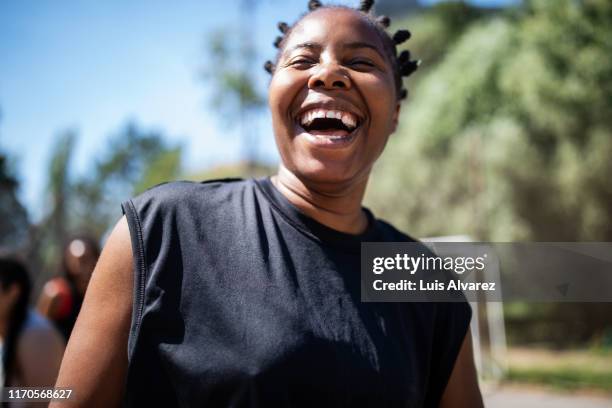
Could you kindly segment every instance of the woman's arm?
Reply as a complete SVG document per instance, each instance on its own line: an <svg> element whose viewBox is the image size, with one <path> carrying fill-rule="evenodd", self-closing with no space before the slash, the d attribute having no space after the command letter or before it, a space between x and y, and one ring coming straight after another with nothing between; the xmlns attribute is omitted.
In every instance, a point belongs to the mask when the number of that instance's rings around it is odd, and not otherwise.
<svg viewBox="0 0 612 408"><path fill-rule="evenodd" d="M41 294L37 303L37 311L43 316L48 319L53 319L55 315L55 311L57 308L58 298L58 294L50 295L46 289L47 283L43 288Z"/></svg>
<svg viewBox="0 0 612 408"><path fill-rule="evenodd" d="M116 225L107 242L94 271L86 293L83 305L68 343L61 367L56 387L65 387L73 390L73 397L70 401L51 403L50 407L120 407L124 392L124 386L127 369L127 347L132 307L133 270L131 242L126 218L124 216Z"/></svg>
<svg viewBox="0 0 612 408"><path fill-rule="evenodd" d="M478 383L476 371L474 363L471 336L470 330L468 330L461 347L449 380L441 399L439 408L480 408L484 407Z"/></svg>

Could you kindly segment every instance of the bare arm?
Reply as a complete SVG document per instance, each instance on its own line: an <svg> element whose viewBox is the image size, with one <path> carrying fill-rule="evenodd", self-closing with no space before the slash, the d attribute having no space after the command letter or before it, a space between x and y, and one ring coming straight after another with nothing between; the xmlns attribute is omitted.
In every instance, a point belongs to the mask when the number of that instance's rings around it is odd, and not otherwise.
<svg viewBox="0 0 612 408"><path fill-rule="evenodd" d="M37 309L40 314L45 317L49 319L53 319L57 305L57 296L50 296L47 292L43 286L43 290L39 298L37 305Z"/></svg>
<svg viewBox="0 0 612 408"><path fill-rule="evenodd" d="M439 407L442 408L480 408L484 407L478 383L476 371L474 363L471 336L469 329L463 341L463 342L448 383L443 394Z"/></svg>
<svg viewBox="0 0 612 408"><path fill-rule="evenodd" d="M103 250L88 287L83 304L64 355L56 387L65 387L73 390L73 397L69 402L51 403L50 408L69 407L120 407L122 399L127 368L127 346L131 316L132 304L133 272L131 242L126 219L124 216L116 225Z"/></svg>

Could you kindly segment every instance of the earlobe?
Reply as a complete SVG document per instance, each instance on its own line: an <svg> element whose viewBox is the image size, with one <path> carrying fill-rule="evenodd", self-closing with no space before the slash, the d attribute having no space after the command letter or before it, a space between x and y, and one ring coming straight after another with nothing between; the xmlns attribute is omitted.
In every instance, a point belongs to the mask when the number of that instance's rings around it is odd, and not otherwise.
<svg viewBox="0 0 612 408"><path fill-rule="evenodd" d="M399 122L399 118L401 106L400 102L397 102L393 116L393 121L392 132L393 134L396 130Z"/></svg>

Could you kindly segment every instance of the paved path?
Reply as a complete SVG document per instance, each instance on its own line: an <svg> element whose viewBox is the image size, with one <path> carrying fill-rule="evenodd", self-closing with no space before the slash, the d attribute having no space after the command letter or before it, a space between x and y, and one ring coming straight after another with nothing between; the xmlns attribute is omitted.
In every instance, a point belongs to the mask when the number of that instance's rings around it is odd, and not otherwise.
<svg viewBox="0 0 612 408"><path fill-rule="evenodd" d="M501 387L503 388L491 389L484 393L485 405L486 408L612 408L612 397L607 398L605 397L585 395L573 395L569 393L558 394L540 390L526 389L511 387Z"/></svg>

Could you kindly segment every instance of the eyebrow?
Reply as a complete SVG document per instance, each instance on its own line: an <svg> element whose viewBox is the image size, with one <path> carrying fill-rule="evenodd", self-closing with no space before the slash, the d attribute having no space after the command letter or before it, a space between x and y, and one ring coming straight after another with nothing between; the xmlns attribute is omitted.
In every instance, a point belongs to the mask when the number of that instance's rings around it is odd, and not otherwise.
<svg viewBox="0 0 612 408"><path fill-rule="evenodd" d="M317 51L323 48L320 43L312 42L305 42L296 45L284 51L283 54L285 56L299 49L307 49ZM379 56L383 57L378 47L370 43L366 42L350 42L352 43L343 44L342 48L347 49L355 49L366 48L374 50Z"/></svg>
<svg viewBox="0 0 612 408"><path fill-rule="evenodd" d="M379 48L370 43L366 42L353 42L344 45L343 48L351 49L368 48L373 50L380 54Z"/></svg>
<svg viewBox="0 0 612 408"><path fill-rule="evenodd" d="M288 55L296 50L300 49L319 50L323 47L319 43L311 42L303 42L305 43L301 43L294 46L289 49L285 49L283 53L283 57L284 56Z"/></svg>

